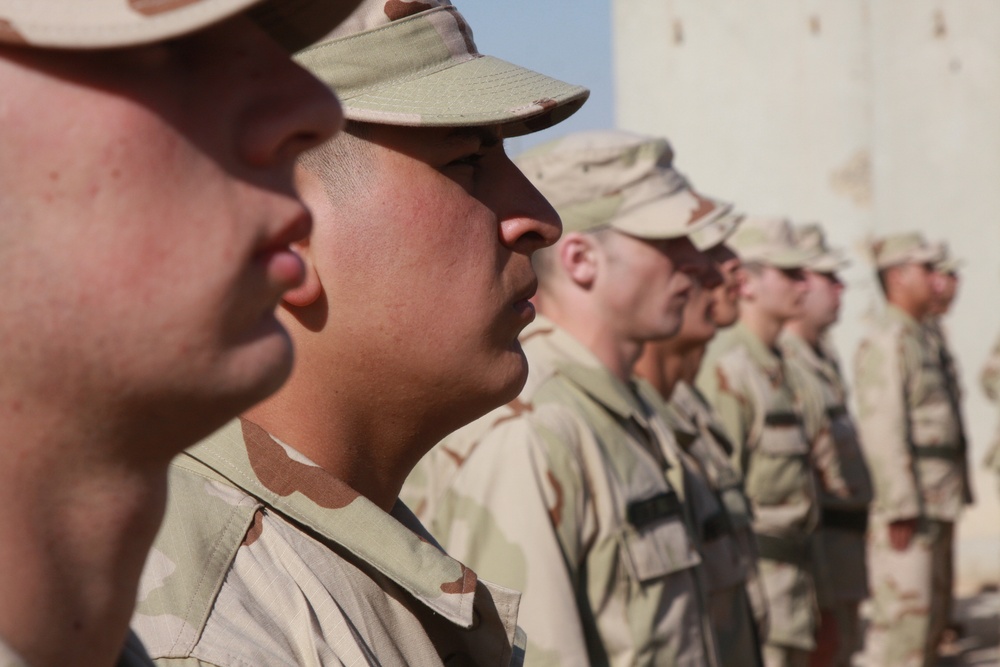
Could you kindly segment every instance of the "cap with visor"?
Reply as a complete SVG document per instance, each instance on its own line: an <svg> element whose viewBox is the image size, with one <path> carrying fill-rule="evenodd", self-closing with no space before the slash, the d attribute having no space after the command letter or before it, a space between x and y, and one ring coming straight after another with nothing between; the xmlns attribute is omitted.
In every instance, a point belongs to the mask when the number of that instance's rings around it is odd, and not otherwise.
<svg viewBox="0 0 1000 667"><path fill-rule="evenodd" d="M687 236L726 215L731 209L731 205L704 197L692 188L684 176L674 169L672 148L667 140L620 131L592 131L576 133L531 149L514 159L517 165L560 214L564 231L588 231L607 227L638 238L665 239Z"/></svg>
<svg viewBox="0 0 1000 667"><path fill-rule="evenodd" d="M705 225L690 235L693 244L698 250L703 252L726 242L736 231L738 227L745 217L742 213L731 210L723 215L713 218Z"/></svg>
<svg viewBox="0 0 1000 667"><path fill-rule="evenodd" d="M544 129L569 117L582 106L590 92L584 87L571 85L493 57L478 53L469 24L448 0L365 0L354 14L321 43L299 53L295 59L337 92L348 120L398 126L472 127L502 125L504 137L517 136Z"/></svg>
<svg viewBox="0 0 1000 667"><path fill-rule="evenodd" d="M728 245L738 254L744 263L753 263L783 269L795 269L806 268L817 253L812 250L807 250L799 246L792 225L789 220L783 218L746 216L736 232L728 239Z"/></svg>
<svg viewBox="0 0 1000 667"><path fill-rule="evenodd" d="M846 268L850 263L843 250L830 248L827 243L824 230L819 223L805 223L794 228L796 241L800 248L814 254L803 267L815 273L835 273Z"/></svg>
<svg viewBox="0 0 1000 667"><path fill-rule="evenodd" d="M0 43L40 48L67 49L103 49L150 44L174 38L203 29L243 12L290 52L304 48L329 32L358 6L359 0L0 0Z"/></svg>
<svg viewBox="0 0 1000 667"><path fill-rule="evenodd" d="M944 258L944 253L940 245L928 243L921 233L913 232L889 235L876 240L870 246L872 260L879 271L899 265L911 263L922 264L935 264Z"/></svg>
<svg viewBox="0 0 1000 667"><path fill-rule="evenodd" d="M965 265L964 260L952 254L947 241L942 241L937 244L941 251L942 257L935 263L934 268L936 272L944 274L957 274L958 270Z"/></svg>

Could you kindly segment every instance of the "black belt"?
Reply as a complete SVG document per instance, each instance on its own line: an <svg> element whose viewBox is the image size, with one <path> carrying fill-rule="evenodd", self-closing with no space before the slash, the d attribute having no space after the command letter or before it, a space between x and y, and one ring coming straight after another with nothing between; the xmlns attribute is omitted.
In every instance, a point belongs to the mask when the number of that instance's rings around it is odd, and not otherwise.
<svg viewBox="0 0 1000 667"><path fill-rule="evenodd" d="M764 423L769 426L796 426L802 424L801 416L794 412L773 412L765 414Z"/></svg>
<svg viewBox="0 0 1000 667"><path fill-rule="evenodd" d="M913 445L913 455L919 458L935 458L949 460L960 460L963 455L963 450L959 447L944 445L939 445L925 446Z"/></svg>
<svg viewBox="0 0 1000 667"><path fill-rule="evenodd" d="M637 529L642 529L647 525L655 522L660 519L680 514L682 510L682 505L677 493L671 490L644 500L634 501L627 505L627 520Z"/></svg>
<svg viewBox="0 0 1000 667"><path fill-rule="evenodd" d="M826 413L831 420L835 420L842 417L848 415L847 407L840 405L827 408Z"/></svg>
<svg viewBox="0 0 1000 667"><path fill-rule="evenodd" d="M761 558L800 566L806 564L809 560L810 544L808 540L802 540L777 537L759 534L755 534L760 559Z"/></svg>
<svg viewBox="0 0 1000 667"><path fill-rule="evenodd" d="M868 514L867 510L848 510L828 508L823 508L822 511L821 523L824 528L841 529L853 532L864 533L867 531L868 521Z"/></svg>
<svg viewBox="0 0 1000 667"><path fill-rule="evenodd" d="M732 528L727 516L724 512L719 512L706 519L702 522L702 537L705 542L711 542L732 533Z"/></svg>

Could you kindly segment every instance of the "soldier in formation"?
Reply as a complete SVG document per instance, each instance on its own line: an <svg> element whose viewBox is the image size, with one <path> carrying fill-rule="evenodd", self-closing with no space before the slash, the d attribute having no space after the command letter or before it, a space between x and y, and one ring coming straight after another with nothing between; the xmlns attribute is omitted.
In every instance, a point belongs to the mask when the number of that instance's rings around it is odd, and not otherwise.
<svg viewBox="0 0 1000 667"><path fill-rule="evenodd" d="M637 664L717 665L715 638L705 616L699 557L676 477L667 472L679 464L672 432L637 386L632 370L646 342L677 333L694 275L711 267L687 237L729 209L696 193L673 168L671 147L665 140L619 132L591 132L572 135L527 152L517 162L561 214L565 234L555 246L536 254L538 318L520 337L531 367L528 383L516 400L441 442L417 470L422 516L449 551L473 564L480 571L523 591L521 620L528 634L527 665Z"/></svg>
<svg viewBox="0 0 1000 667"><path fill-rule="evenodd" d="M296 58L342 96L348 127L340 137L303 157L298 181L315 217L312 233L296 245L305 265L305 280L284 296L280 317L295 343L299 362L285 388L179 457L171 470L172 493L166 519L143 575L142 596L133 623L155 660L215 665L378 664L382 665L519 664L524 652L524 634L518 627L519 592L480 580L475 571L445 553L397 497L404 478L428 449L451 431L518 395L528 371L516 337L533 316L531 255L559 238L559 216L504 153L503 139L551 126L582 106L588 91L477 53L468 24L451 3L368 0L329 38Z"/></svg>
<svg viewBox="0 0 1000 667"><path fill-rule="evenodd" d="M949 374L943 365L939 338L928 330L927 321L933 315L935 298L935 264L942 259L942 248L929 244L917 233L891 235L873 243L872 254L888 306L861 342L855 360L856 389L861 440L870 467L874 489L870 531L870 569L873 611L866 649L871 664L930 666L935 663L939 641L949 619L954 525L969 497L965 465L964 435Z"/></svg>
<svg viewBox="0 0 1000 667"><path fill-rule="evenodd" d="M769 628L764 640L765 664L771 667L806 665L816 642L815 586L811 572L811 536L818 520L817 491L810 463L810 445L778 341L783 325L800 314L806 290L803 269L814 254L798 247L790 222L778 218L747 218L728 242L741 257L743 277L739 322L717 336L709 346L697 377L697 386L716 409L734 445L732 459L744 478L746 493L751 502L761 581L769 611Z"/></svg>
<svg viewBox="0 0 1000 667"><path fill-rule="evenodd" d="M807 291L799 314L785 323L779 343L790 372L789 377L798 400L811 450L811 457L819 494L820 522L814 536L813 571L821 617L816 647L810 665L849 667L853 655L861 648L862 638L858 612L860 604L868 595L865 543L869 505L872 499L872 486L854 422L848 410L848 392L837 354L828 336L830 329L838 319L844 285L837 273L848 265L843 254L827 247L822 229L817 225L805 225L795 229L799 246L813 254L804 267Z"/></svg>
<svg viewBox="0 0 1000 667"><path fill-rule="evenodd" d="M154 2L33 0L0 4L0 279L9 290L0 307L0 427L3 433L0 460L0 665L41 667L149 664L149 659L128 628L142 567L162 516L170 458L276 389L291 371L292 347L273 314L282 293L301 282L301 268L288 246L305 235L310 218L292 183L296 156L329 138L343 123L340 108L327 88L292 62L290 54L323 36L359 3L355 0L303 3L233 0Z"/></svg>

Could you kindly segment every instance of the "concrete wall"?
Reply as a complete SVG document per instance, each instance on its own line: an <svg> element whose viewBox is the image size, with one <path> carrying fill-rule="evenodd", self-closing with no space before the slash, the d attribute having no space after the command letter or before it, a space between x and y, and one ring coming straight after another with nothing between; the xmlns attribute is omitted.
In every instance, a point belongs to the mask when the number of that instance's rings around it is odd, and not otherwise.
<svg viewBox="0 0 1000 667"><path fill-rule="evenodd" d="M612 0L618 127L667 136L675 146L678 166L706 193L735 202L744 211L760 214L786 214L799 221L823 221L833 243L855 250L865 238L898 230L919 229L933 239L947 239L955 253L966 260L960 297L947 323L964 378L978 503L959 526L959 587L968 590L1000 578L1000 506L996 476L980 470L979 463L995 431L997 414L978 389L977 373L1000 326L1000 58L1000 3L988 0ZM870 268L860 259L845 273L849 286L843 316L835 336L846 361L852 356L865 313L876 307L878 297Z"/></svg>

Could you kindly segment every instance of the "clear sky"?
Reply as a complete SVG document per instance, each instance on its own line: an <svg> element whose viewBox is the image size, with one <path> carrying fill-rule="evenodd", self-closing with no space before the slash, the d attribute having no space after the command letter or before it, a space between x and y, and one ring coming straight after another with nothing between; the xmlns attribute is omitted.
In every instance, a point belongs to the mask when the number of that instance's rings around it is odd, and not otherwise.
<svg viewBox="0 0 1000 667"><path fill-rule="evenodd" d="M507 142L509 154L514 155L533 145L573 131L614 127L614 119L610 0L453 0L455 4L471 25L477 46L482 53L498 57L574 84L583 85L591 89L591 96L582 109L569 119L551 129Z"/></svg>

